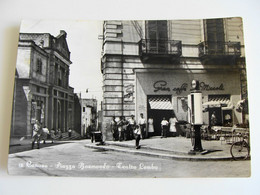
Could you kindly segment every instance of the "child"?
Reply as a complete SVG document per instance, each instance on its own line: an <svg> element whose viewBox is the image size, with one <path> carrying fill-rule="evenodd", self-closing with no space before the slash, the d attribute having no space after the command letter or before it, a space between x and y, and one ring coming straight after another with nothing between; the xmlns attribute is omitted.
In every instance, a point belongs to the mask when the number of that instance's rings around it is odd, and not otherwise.
<svg viewBox="0 0 260 195"><path fill-rule="evenodd" d="M134 132L135 136L136 144L136 149L140 149L139 143L141 136L141 130L139 126L140 125L136 125Z"/></svg>

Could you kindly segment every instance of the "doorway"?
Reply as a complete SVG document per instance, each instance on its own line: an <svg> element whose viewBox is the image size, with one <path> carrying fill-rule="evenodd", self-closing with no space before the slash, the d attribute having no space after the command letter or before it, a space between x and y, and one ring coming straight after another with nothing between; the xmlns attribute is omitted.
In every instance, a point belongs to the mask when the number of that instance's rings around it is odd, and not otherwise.
<svg viewBox="0 0 260 195"><path fill-rule="evenodd" d="M154 96L150 95L148 96L147 97L147 105L148 111L147 115L148 119L151 118L153 119L154 131L154 136L160 136L161 134L161 122L164 116L165 118L168 122L173 113L173 109L171 101L171 95L158 95Z"/></svg>

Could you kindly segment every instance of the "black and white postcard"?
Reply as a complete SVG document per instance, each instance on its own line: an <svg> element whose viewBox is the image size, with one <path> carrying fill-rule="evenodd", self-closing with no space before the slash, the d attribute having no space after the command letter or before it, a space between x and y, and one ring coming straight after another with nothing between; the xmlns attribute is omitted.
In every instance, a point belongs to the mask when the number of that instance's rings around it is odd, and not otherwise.
<svg viewBox="0 0 260 195"><path fill-rule="evenodd" d="M111 20L99 21L77 20L24 20L21 24L19 36L14 87L8 163L8 171L10 175L25 175L91 177L160 178L221 177L251 177L250 138L247 79L243 25L242 17L181 20Z"/></svg>

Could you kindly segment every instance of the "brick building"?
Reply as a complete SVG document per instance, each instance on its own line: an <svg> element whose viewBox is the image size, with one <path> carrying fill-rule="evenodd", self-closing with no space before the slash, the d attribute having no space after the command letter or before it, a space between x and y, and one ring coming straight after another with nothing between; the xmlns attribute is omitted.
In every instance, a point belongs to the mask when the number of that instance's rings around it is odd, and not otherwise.
<svg viewBox="0 0 260 195"><path fill-rule="evenodd" d="M50 129L60 129L65 132L69 127L73 127L73 113L74 89L69 86L69 69L72 62L70 60L70 52L67 44L66 37L67 35L65 31L60 31L59 35L55 37L48 33L20 33L19 38L14 93L14 98L12 123L11 136L25 136L30 137L32 133L32 126L35 122L37 120L41 122L43 126L46 126Z"/></svg>
<svg viewBox="0 0 260 195"><path fill-rule="evenodd" d="M123 116L130 117L133 113L137 120L142 112L146 119L154 118L155 135L160 135L160 122L163 116L168 119L174 111L179 120L188 121L187 98L191 88L190 84L193 79L199 80L203 98L203 105L207 108L207 112L203 112L203 124L210 124L210 116L213 112L217 112L217 121L218 125L226 125L225 116L229 115L231 119L229 119L232 124L243 123L243 114L239 112L235 109L236 104L243 99L247 99L247 91L243 29L242 18L225 18L221 19L191 20L176 20L168 21L164 20L156 21L104 21L103 28L103 48L101 62L101 69L103 76L103 130L109 140L111 137L109 129L109 124L113 116Z"/></svg>

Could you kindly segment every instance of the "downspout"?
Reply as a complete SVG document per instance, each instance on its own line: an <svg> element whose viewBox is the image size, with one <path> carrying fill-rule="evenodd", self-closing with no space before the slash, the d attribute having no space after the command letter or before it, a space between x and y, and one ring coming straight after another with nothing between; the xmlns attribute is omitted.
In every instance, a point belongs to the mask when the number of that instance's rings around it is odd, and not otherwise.
<svg viewBox="0 0 260 195"><path fill-rule="evenodd" d="M121 103L122 101L121 112L122 116L124 116L124 86L123 71L123 42L121 38L121 78L122 92L122 96Z"/></svg>

